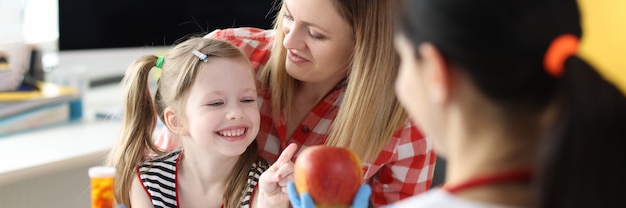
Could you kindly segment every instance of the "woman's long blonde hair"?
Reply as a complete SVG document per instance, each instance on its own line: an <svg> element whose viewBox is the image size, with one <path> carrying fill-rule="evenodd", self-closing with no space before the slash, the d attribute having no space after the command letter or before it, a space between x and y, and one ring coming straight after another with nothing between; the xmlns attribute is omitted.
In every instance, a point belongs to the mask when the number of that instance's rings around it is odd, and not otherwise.
<svg viewBox="0 0 626 208"><path fill-rule="evenodd" d="M334 0L337 10L352 27L355 42L353 50L351 67L347 76L348 84L337 116L330 130L326 145L351 147L363 160L371 160L375 158L397 130L407 121L408 116L395 97L394 84L397 75L399 64L399 59L393 46L393 20L392 9L393 1L385 0ZM282 44L285 35L280 32L285 8L282 2L276 2L281 8L274 22L274 29L278 31L275 37L271 56L267 65L261 70L261 79L270 89L274 116L278 116L281 111L290 112L293 101L294 87L297 81L287 74L285 67L286 50Z"/></svg>
<svg viewBox="0 0 626 208"><path fill-rule="evenodd" d="M151 96L148 85L149 71L155 67L158 57L153 55L144 56L134 61L128 69L122 83L125 98L121 137L108 156L107 164L116 168L115 196L116 202L130 208L130 201L129 192L133 177L137 172L137 167L147 160L149 154L162 155L166 153L156 147L153 141L153 133L158 118L162 118L164 108L168 106L174 108L178 112L184 112L184 106L191 88L203 62L192 54L192 50L197 50L211 57L236 58L245 61L249 61L242 52L230 43L222 41L197 37L193 37L179 44L168 52L163 63L154 101ZM224 206L230 208L239 207L248 186L248 173L253 163L258 161L266 165L265 161L259 156L257 143L253 142L240 157L226 182L227 186L223 196Z"/></svg>

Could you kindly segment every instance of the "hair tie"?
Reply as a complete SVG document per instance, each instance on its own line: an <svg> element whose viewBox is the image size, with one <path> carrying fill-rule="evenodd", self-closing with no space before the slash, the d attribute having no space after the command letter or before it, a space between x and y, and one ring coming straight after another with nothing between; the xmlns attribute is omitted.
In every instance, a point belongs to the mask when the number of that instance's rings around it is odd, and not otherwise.
<svg viewBox="0 0 626 208"><path fill-rule="evenodd" d="M550 44L546 52L544 59L544 67L548 74L554 77L559 77L562 75L564 67L564 62L571 56L576 54L578 50L579 43L579 39L575 35L569 34L563 34L554 39Z"/></svg>
<svg viewBox="0 0 626 208"><path fill-rule="evenodd" d="M208 60L207 61L208 56L206 54L202 53L197 50L193 50L192 53L196 56L202 61L206 63Z"/></svg>
<svg viewBox="0 0 626 208"><path fill-rule="evenodd" d="M165 57L163 56L159 56L156 62L156 68L162 69L163 64L164 60Z"/></svg>

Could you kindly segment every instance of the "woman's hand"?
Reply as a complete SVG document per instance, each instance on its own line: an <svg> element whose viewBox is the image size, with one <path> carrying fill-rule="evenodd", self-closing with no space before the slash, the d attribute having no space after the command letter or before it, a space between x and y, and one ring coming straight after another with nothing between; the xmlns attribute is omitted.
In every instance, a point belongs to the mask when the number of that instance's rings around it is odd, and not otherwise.
<svg viewBox="0 0 626 208"><path fill-rule="evenodd" d="M297 145L291 142L283 151L275 163L266 170L261 176L259 180L259 190L258 207L287 207L289 204L289 198L287 194L287 183L293 180L294 163L290 160L294 155L297 149Z"/></svg>
<svg viewBox="0 0 626 208"><path fill-rule="evenodd" d="M302 193L302 195L298 195L295 185L291 180L287 186L287 192L291 203L294 208L314 208L316 207L310 194L306 193ZM369 197L371 194L371 187L367 184L362 184L359 188L353 200L351 207L354 208L367 208L369 203Z"/></svg>

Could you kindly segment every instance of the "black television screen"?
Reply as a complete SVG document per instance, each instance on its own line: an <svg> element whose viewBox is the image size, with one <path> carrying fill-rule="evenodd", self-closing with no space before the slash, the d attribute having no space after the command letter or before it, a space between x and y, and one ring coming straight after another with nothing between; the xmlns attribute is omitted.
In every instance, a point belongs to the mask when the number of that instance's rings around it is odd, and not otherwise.
<svg viewBox="0 0 626 208"><path fill-rule="evenodd" d="M59 0L59 50L89 49L170 45L182 38L192 35L204 34L215 29L231 27L257 27L267 29L271 28L276 11L272 9L274 5L274 0L234 0L230 1L216 0L105 0L101 1L85 0Z"/></svg>

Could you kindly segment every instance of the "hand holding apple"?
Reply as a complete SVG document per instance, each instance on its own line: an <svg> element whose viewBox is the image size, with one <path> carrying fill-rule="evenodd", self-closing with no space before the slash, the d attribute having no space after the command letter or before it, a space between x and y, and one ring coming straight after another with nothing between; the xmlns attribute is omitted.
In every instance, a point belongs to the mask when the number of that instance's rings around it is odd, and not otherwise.
<svg viewBox="0 0 626 208"><path fill-rule="evenodd" d="M310 194L306 193L306 192L299 195L298 194L295 187L294 182L289 182L287 185L287 191L291 204L293 208L317 208L313 201ZM371 187L367 184L362 184L357 192L357 193L350 208L367 208L369 205L369 198L371 194Z"/></svg>
<svg viewBox="0 0 626 208"><path fill-rule="evenodd" d="M349 207L352 205L356 195L363 182L363 174L361 161L353 151L347 148L318 145L303 150L297 158L294 167L294 176L295 186L299 195L307 192L318 207Z"/></svg>

